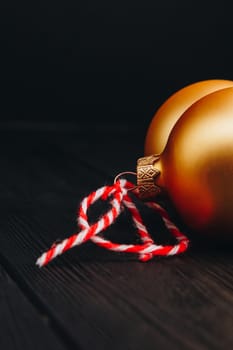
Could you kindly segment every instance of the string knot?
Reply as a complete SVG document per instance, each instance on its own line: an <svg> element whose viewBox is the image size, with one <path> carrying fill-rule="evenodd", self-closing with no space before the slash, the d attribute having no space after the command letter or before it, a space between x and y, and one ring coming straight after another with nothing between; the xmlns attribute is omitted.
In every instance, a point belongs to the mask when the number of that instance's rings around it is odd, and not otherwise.
<svg viewBox="0 0 233 350"><path fill-rule="evenodd" d="M124 179L120 179L110 186L104 186L91 193L86 197L81 202L77 216L77 224L80 231L58 243L53 244L51 248L45 252L37 259L36 264L40 267L44 266L56 257L75 246L80 245L89 240L103 248L117 252L132 253L137 254L140 261L147 261L158 255L169 256L182 253L188 248L189 242L188 238L172 223L166 210L157 203L153 202L147 202L144 204L151 208L161 216L165 225L170 232L177 240L177 244L173 245L157 245L152 238L142 220L140 213L128 192L132 191L136 197L138 197L137 190L132 183ZM98 234L102 232L114 223L117 218L124 209L128 209L131 215L138 234L141 240L141 244L125 244L115 243ZM98 221L90 225L88 221L87 212L90 206L100 199L106 201L109 197L111 207L106 213L102 215Z"/></svg>

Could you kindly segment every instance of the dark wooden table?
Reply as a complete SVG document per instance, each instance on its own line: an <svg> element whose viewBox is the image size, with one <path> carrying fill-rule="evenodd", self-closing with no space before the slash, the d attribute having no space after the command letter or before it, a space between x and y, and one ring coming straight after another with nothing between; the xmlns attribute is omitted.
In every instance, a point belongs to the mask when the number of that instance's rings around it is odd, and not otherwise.
<svg viewBox="0 0 233 350"><path fill-rule="evenodd" d="M24 124L14 125L2 124L0 134L1 169L0 252L0 350L55 349L59 350L72 349L88 350L93 349L168 349L227 350L233 348L233 300L232 247L194 242L187 253L178 257L154 259L146 263L138 262L136 257L110 252L88 243L67 252L42 269L34 265L38 256L56 240L70 236L76 229L76 210L81 199L91 191L105 184L111 183L118 172L126 170L134 170L137 158L143 155L143 144L145 129L139 125L115 124L82 125L58 124L32 125ZM127 242L135 235L131 222L124 214L106 233L111 239ZM95 210L105 210L104 204ZM150 223L155 219L146 216Z"/></svg>

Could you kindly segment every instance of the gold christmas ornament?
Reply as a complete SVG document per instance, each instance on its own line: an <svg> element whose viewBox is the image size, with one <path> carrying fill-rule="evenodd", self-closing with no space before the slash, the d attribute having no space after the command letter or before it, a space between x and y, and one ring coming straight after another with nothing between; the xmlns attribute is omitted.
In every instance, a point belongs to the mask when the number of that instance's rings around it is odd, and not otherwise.
<svg viewBox="0 0 233 350"><path fill-rule="evenodd" d="M178 119L171 131L162 154L155 154L158 148L153 144L154 136L151 132L147 138L147 151L149 148L152 155L138 159L138 186L142 198L147 198L153 196L160 192L166 194L173 204L183 221L191 231L201 233L226 236L233 235L233 134L233 87L219 90L206 95L191 105Z"/></svg>
<svg viewBox="0 0 233 350"><path fill-rule="evenodd" d="M163 103L153 117L148 129L145 142L145 155L160 154L163 150L165 146L168 139L170 133L175 124L182 114L194 103L201 98L212 92L225 88L229 87L233 87L233 81L229 80L212 79L210 80L206 80L194 83L183 88L175 93Z"/></svg>

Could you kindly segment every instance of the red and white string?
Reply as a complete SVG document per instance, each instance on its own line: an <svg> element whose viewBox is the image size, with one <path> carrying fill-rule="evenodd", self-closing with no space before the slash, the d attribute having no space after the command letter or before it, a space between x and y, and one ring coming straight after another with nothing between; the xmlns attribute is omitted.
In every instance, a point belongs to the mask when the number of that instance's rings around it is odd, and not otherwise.
<svg viewBox="0 0 233 350"><path fill-rule="evenodd" d="M103 248L117 252L137 254L140 261L147 261L151 259L156 255L165 256L177 255L186 251L189 245L189 240L177 227L171 220L166 210L157 203L152 201L144 203L149 207L161 215L165 225L170 232L176 239L177 243L173 245L157 245L152 238L143 222L141 215L128 192L131 191L138 197L137 191L132 183L124 179L120 179L111 186L104 186L93 192L82 200L77 217L77 221L79 232L52 246L49 250L45 252L37 259L36 264L40 267L44 266L56 257L62 254L69 249L82 244L89 240ZM142 243L140 244L121 244L112 242L98 234L111 226L124 209L128 209L131 215L135 226ZM88 221L87 211L91 205L100 199L106 200L110 198L111 208L96 222L90 225Z"/></svg>

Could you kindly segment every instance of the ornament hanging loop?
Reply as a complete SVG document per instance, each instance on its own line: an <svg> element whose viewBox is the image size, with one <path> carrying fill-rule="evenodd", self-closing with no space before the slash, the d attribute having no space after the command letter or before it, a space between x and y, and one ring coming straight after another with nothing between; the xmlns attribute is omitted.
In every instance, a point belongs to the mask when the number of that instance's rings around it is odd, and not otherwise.
<svg viewBox="0 0 233 350"><path fill-rule="evenodd" d="M114 184L116 184L116 183L119 179L121 177L127 175L135 175L133 176L137 177L137 173L132 171L123 171L125 172L121 172L115 176L114 180ZM127 189L129 191L134 191L139 187L136 185L132 187Z"/></svg>

